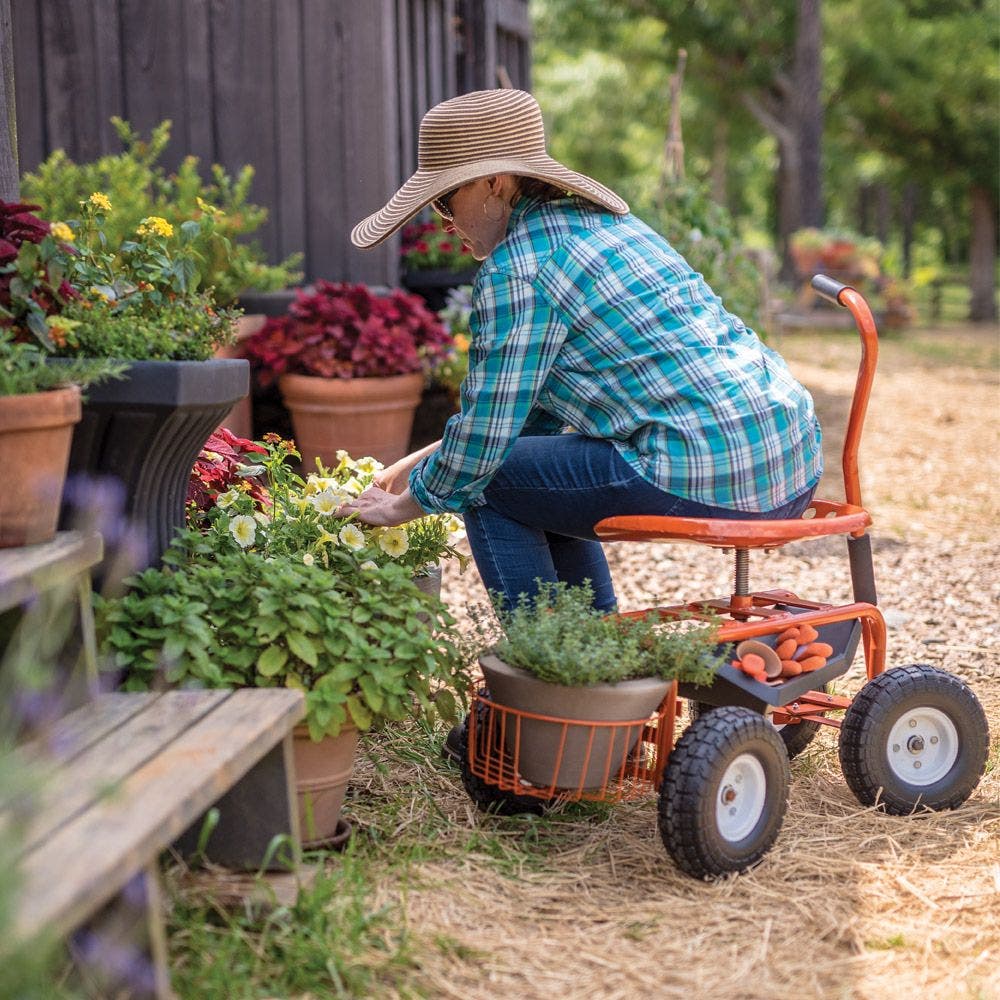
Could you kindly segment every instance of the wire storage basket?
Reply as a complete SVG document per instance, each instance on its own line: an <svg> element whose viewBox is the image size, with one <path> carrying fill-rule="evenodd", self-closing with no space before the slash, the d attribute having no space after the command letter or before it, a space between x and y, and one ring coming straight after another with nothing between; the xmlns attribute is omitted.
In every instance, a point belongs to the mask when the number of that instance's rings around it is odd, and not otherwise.
<svg viewBox="0 0 1000 1000"><path fill-rule="evenodd" d="M617 802L648 795L651 785L658 788L672 743L676 707L675 684L652 716L628 721L588 721L559 718L498 704L482 691L475 693L468 723L468 765L471 773L485 783L507 792L536 798Z"/></svg>

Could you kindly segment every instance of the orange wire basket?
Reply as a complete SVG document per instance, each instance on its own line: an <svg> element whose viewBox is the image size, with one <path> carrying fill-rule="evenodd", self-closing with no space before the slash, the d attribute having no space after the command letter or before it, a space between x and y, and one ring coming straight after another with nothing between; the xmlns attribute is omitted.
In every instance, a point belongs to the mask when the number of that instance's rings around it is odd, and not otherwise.
<svg viewBox="0 0 1000 1000"><path fill-rule="evenodd" d="M623 721L587 721L559 718L497 704L484 693L475 693L469 718L468 761L470 772L482 781L505 792L536 798L617 802L642 797L658 786L672 745L676 707L676 683L653 715L643 719Z"/></svg>

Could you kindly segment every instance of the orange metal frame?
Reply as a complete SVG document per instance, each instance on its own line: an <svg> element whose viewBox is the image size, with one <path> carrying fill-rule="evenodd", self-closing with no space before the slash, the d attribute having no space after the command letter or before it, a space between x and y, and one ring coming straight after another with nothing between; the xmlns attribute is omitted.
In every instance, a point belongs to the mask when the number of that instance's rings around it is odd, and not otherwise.
<svg viewBox="0 0 1000 1000"><path fill-rule="evenodd" d="M477 752L477 712L470 714L469 764L474 774L502 790L542 798L562 797L617 801L638 796L649 783L658 789L674 739L678 697L675 682L652 718L624 723L578 723L500 706L477 694L474 699L486 706L487 732L483 736L494 749L484 755ZM594 528L603 541L682 541L736 549L774 548L792 541L837 534L863 537L872 519L862 505L858 461L858 450L878 358L877 330L867 301L854 289L842 287L836 301L850 310L861 336L862 353L841 457L846 503L817 500L811 504L812 517L777 521L751 521L645 516L607 518ZM663 620L728 617L717 634L720 645L777 633L793 624L823 625L853 619L860 620L868 680L885 670L886 628L882 613L873 603L859 602L841 606L804 600L785 590L769 590L672 606L619 613L627 618L658 616ZM570 726L590 729L590 748L597 728L616 727L641 731L639 745L646 753L635 752L614 773L607 762L602 789L543 787L526 783L519 777L520 727L525 718L563 726L553 781L557 778ZM853 699L811 690L793 702L775 709L771 717L775 724L796 724L809 721L840 728L840 719L828 717L827 712L848 709Z"/></svg>

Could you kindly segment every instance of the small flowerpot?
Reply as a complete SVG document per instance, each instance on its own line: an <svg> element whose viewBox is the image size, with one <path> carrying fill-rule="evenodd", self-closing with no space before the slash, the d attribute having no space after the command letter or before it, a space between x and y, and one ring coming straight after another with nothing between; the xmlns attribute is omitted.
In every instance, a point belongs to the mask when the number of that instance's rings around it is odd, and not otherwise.
<svg viewBox="0 0 1000 1000"><path fill-rule="evenodd" d="M354 457L372 456L387 465L406 455L415 411L423 392L424 376L418 373L380 378L357 378L339 379L290 374L281 376L279 386L285 405L291 414L297 447L302 457L302 467L312 471L316 456L327 466L335 465L337 450L345 450Z"/></svg>
<svg viewBox="0 0 1000 1000"><path fill-rule="evenodd" d="M297 725L293 731L293 749L300 828L303 848L314 849L328 845L336 836L346 790L352 774L359 734L355 727L345 725L337 737L327 737L317 742L310 739L307 725Z"/></svg>
<svg viewBox="0 0 1000 1000"><path fill-rule="evenodd" d="M513 726L509 720L504 733L507 752L513 757L516 752L520 776L535 785L590 789L603 787L624 765L626 756L638 742L642 727L639 723L649 718L667 694L670 682L657 678L645 678L616 683L572 687L545 682L487 653L480 660L490 699L500 706L571 722L568 726L561 723L523 717ZM586 725L593 722L637 722L632 727L603 727Z"/></svg>
<svg viewBox="0 0 1000 1000"><path fill-rule="evenodd" d="M80 389L72 387L29 394L0 397L0 467L3 471L4 485L0 492L0 549L46 542L53 538L56 530L74 428L82 416Z"/></svg>

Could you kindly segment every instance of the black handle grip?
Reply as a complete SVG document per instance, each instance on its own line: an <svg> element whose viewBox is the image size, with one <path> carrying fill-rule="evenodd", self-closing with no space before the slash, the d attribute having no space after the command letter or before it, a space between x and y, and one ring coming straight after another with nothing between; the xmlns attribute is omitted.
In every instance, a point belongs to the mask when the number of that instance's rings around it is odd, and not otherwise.
<svg viewBox="0 0 1000 1000"><path fill-rule="evenodd" d="M816 274L811 280L812 287L816 292L836 305L840 305L839 296L842 291L850 287L850 286L843 284L828 276L821 274Z"/></svg>

